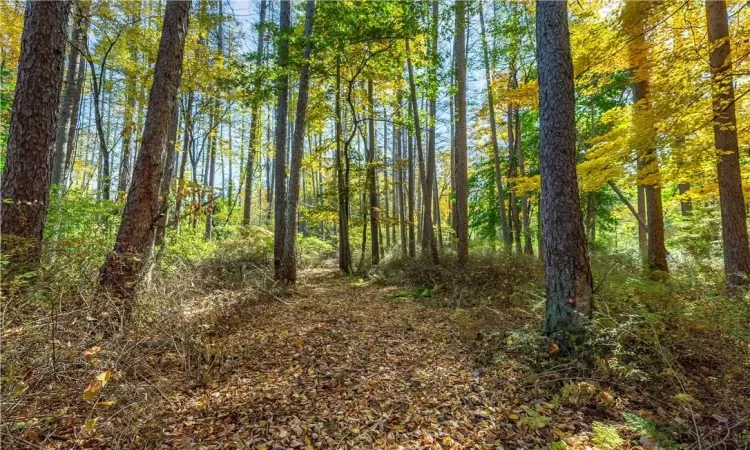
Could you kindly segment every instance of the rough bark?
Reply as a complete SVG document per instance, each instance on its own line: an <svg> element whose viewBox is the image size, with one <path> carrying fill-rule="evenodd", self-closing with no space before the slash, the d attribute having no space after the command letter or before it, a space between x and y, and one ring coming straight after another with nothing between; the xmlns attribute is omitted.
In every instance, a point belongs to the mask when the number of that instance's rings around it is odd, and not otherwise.
<svg viewBox="0 0 750 450"><path fill-rule="evenodd" d="M407 156L408 164L407 168L408 186L408 253L409 257L416 258L415 216L415 170L414 163L413 140L410 132L407 137ZM409 103L409 114L411 114L411 103Z"/></svg>
<svg viewBox="0 0 750 450"><path fill-rule="evenodd" d="M54 2L27 2L26 6L16 87L11 112L8 145L2 179L0 225L3 256L7 256L11 265L5 273L18 273L35 267L39 264L42 239L49 203L53 152L58 115L58 108L65 55L66 28L71 5L70 1Z"/></svg>
<svg viewBox="0 0 750 450"><path fill-rule="evenodd" d="M722 223L722 236L725 271L728 285L732 288L737 286L750 284L750 248L748 244L747 220L740 166L731 59L726 2L722 0L706 0L706 7L709 41L711 45L710 62L713 87L712 94L715 148L719 153L717 166Z"/></svg>
<svg viewBox="0 0 750 450"><path fill-rule="evenodd" d="M298 97L293 138L291 150L291 161L289 178L285 244L281 273L281 280L290 283L296 282L297 270L297 243L298 211L300 184L300 174L304 152L304 140L308 100L308 92L310 73L310 67L309 62L312 48L311 37L315 11L315 0L306 0L306 15L304 29L304 34L306 41L303 53L304 60L300 70Z"/></svg>
<svg viewBox="0 0 750 450"><path fill-rule="evenodd" d="M567 16L567 2L536 1L536 23L537 62L539 79L541 203L542 225L544 232L546 301L546 332L562 345L567 344L566 333L580 333L593 310L593 285L576 175L576 139L573 72Z"/></svg>
<svg viewBox="0 0 750 450"><path fill-rule="evenodd" d="M153 242L156 222L159 214L159 192L164 155L167 145L174 106L181 79L184 46L191 2L172 0L166 4L163 26L149 99L148 108L141 146L134 169L133 181L128 192L127 202L113 251L109 255L100 272L100 282L103 289L124 300L130 299L134 296Z"/></svg>
<svg viewBox="0 0 750 450"><path fill-rule="evenodd" d="M455 169L456 183L456 212L457 254L459 264L464 264L468 262L469 252L468 225L468 200L467 177L468 172L467 157L467 120L466 113L467 109L466 96L466 20L465 1L457 0L455 4L456 52L457 78L456 111L456 138L455 159L456 165Z"/></svg>

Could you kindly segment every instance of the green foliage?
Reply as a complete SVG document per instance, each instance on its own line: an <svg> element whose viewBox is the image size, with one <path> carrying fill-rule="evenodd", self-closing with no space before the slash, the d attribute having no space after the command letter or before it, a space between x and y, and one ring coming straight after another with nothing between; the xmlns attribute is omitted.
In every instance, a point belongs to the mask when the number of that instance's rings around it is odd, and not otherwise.
<svg viewBox="0 0 750 450"><path fill-rule="evenodd" d="M661 447L671 450L681 448L675 444L661 428L662 428L658 423L643 418L635 414L628 412L624 412L623 417L630 428L640 436L655 441Z"/></svg>
<svg viewBox="0 0 750 450"><path fill-rule="evenodd" d="M615 450L621 446L625 441L619 436L617 429L613 426L601 423L602 422L592 422L593 435L592 442L593 442L597 450Z"/></svg>

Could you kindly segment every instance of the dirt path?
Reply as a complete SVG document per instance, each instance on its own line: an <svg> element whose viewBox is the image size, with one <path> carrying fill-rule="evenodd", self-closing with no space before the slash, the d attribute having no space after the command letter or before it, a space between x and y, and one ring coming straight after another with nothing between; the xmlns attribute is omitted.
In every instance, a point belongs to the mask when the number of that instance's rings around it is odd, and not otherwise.
<svg viewBox="0 0 750 450"><path fill-rule="evenodd" d="M215 339L214 348L223 355L218 378L203 387L172 395L172 408L161 415L164 448L189 448L308 449L360 448L495 448L501 444L513 448L531 448L533 443L548 443L556 439L551 427L522 429L516 424L523 412L519 405L535 406L532 398L516 391L512 369L487 372L476 370L468 346L459 338L450 310L425 307L411 300L394 298L395 289L341 278L334 270L324 268L308 273L297 294L287 301L268 302L251 306L245 326ZM548 412L540 400L535 404L540 413Z"/></svg>

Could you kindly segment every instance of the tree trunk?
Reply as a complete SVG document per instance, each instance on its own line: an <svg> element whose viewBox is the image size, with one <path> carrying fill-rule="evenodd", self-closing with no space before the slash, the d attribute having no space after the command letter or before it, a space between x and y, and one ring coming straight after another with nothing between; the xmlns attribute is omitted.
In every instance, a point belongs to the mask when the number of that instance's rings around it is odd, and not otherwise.
<svg viewBox="0 0 750 450"><path fill-rule="evenodd" d="M176 144L179 122L179 102L175 101L172 120L169 131L165 158L163 164L159 192L159 213L157 217L155 240L155 245L159 250L159 254L163 253L165 245L165 237L171 180L174 173L174 166L176 151Z"/></svg>
<svg viewBox="0 0 750 450"><path fill-rule="evenodd" d="M291 164L289 178L285 242L280 279L289 283L295 283L297 274L297 240L298 210L300 183L300 174L304 152L305 125L308 101L308 92L310 68L309 62L311 55L311 37L315 11L315 0L306 0L306 15L304 28L305 44L303 55L304 59L300 71L298 98L294 130L291 152Z"/></svg>
<svg viewBox="0 0 750 450"><path fill-rule="evenodd" d="M82 39L81 40L82 27L80 23L76 23L72 31L71 42L74 44L69 46L67 61L67 72L65 78L65 83L61 102L56 134L52 173L52 185L57 186L58 190L63 189L63 177L65 161L65 151L70 123L72 116L74 102L77 100L76 91L76 84L78 77L78 63L79 53L76 47L80 47Z"/></svg>
<svg viewBox="0 0 750 450"><path fill-rule="evenodd" d="M456 32L456 55L457 77L456 112L456 146L455 150L456 168L456 217L458 245L457 245L458 264L464 264L468 262L469 250L468 227L468 200L467 177L468 170L467 159L466 74L466 21L465 0L456 0L455 24Z"/></svg>
<svg viewBox="0 0 750 450"><path fill-rule="evenodd" d="M66 31L71 4L69 0L56 2L27 2L26 6L17 79L12 107L7 150L2 179L2 194L0 226L2 233L2 254L7 256L11 265L6 273L19 273L36 267L40 261L42 237L48 209L53 152L65 55Z"/></svg>
<svg viewBox="0 0 750 450"><path fill-rule="evenodd" d="M371 250L372 264L375 265L379 264L380 256L379 222L379 207L377 183L377 174L375 166L376 152L376 148L374 118L373 82L370 78L367 83L368 107L368 144L366 148L367 180L367 185L369 193L369 201L371 229Z"/></svg>
<svg viewBox="0 0 750 450"><path fill-rule="evenodd" d="M632 87L635 109L634 122L637 132L636 153L638 160L638 184L644 186L646 207L648 252L647 262L648 270L668 272L665 242L660 173L657 154L655 146L656 134L649 96L649 87L650 69L646 57L648 48L645 36L645 23L650 6L649 2L627 1L625 8L625 26L631 38L629 42L629 60L634 70Z"/></svg>
<svg viewBox="0 0 750 450"><path fill-rule="evenodd" d="M176 194L175 195L175 208L172 226L179 232L180 228L182 204L185 194L185 175L187 163L189 156L190 147L192 146L192 117L193 93L189 92L187 95L187 104L183 111L184 119L182 154L183 154L179 170Z"/></svg>
<svg viewBox="0 0 750 450"><path fill-rule="evenodd" d="M284 249L286 226L286 219L285 215L286 207L286 152L288 108L289 77L286 71L289 57L289 40L288 36L291 18L291 2L283 1L280 6L280 20L279 24L282 37L279 44L277 62L282 74L277 78L277 103L275 141L275 175L274 231L274 276L276 280L281 279L281 266L284 259Z"/></svg>
<svg viewBox="0 0 750 450"><path fill-rule="evenodd" d="M384 212L385 220L385 231L386 243L385 248L390 250L391 244L391 238L390 209L388 175L388 161L387 157L388 139L388 123L384 119L383 126L383 174L384 178L383 189L383 196L385 204ZM384 118L388 117L384 106L383 113Z"/></svg>
<svg viewBox="0 0 750 450"><path fill-rule="evenodd" d="M713 87L712 94L715 148L719 153L717 166L722 224L722 236L725 271L728 285L732 288L737 286L750 284L750 248L748 244L747 219L740 167L731 58L726 2L722 0L706 0L706 8L709 40L711 44L710 62Z"/></svg>
<svg viewBox="0 0 750 450"><path fill-rule="evenodd" d="M544 232L546 301L546 332L562 346L568 343L565 334L582 332L584 324L591 315L593 307L593 283L582 216L576 172L576 138L573 71L567 17L567 2L536 1L536 23L537 61L539 80L540 139L540 158L542 213L542 225Z"/></svg>
<svg viewBox="0 0 750 450"><path fill-rule="evenodd" d="M71 118L67 132L66 148L64 165L61 180L62 185L67 187L68 183L68 179L71 172L77 137L77 128L85 78L86 62L83 55L79 53L78 60L77 78L74 85L73 102L71 113ZM84 26L84 33L88 31L87 20Z"/></svg>
<svg viewBox="0 0 750 450"><path fill-rule="evenodd" d="M174 106L181 78L184 46L191 2L172 0L167 2L158 54L154 71L154 77L149 98L148 110L141 145L134 170L133 181L129 190L127 202L113 251L109 255L100 272L101 287L123 300L130 299L134 296L154 238L154 231L159 212L159 190L161 178L161 168L168 139Z"/></svg>
<svg viewBox="0 0 750 450"><path fill-rule="evenodd" d="M414 209L415 203L415 180L413 140L410 132L407 138L408 181L408 250L409 257L416 258L415 220L415 213ZM412 107L410 102L409 105L409 114L412 114Z"/></svg>
<svg viewBox="0 0 750 450"><path fill-rule="evenodd" d="M501 234L504 244L504 248L507 253L511 250L511 244L509 228L505 213L505 200L500 162L499 149L497 137L497 129L494 102L494 96L492 82L492 72L493 68L490 67L490 62L488 46L485 28L485 23L482 4L480 0L479 5L480 26L481 32L482 46L488 102L490 128L490 132L495 178L495 183L498 195L498 206Z"/></svg>
<svg viewBox="0 0 750 450"><path fill-rule="evenodd" d="M336 72L335 117L335 132L336 148L335 152L337 184L338 210L338 227L339 267L342 272L348 274L352 272L351 250L349 240L349 206L348 179L349 167L347 151L347 147L345 145L343 152L341 147L342 141L342 127L341 94L341 68L339 59L337 59Z"/></svg>
<svg viewBox="0 0 750 450"><path fill-rule="evenodd" d="M253 166L257 153L260 106L259 100L254 100L252 105L250 129L249 146L247 164L245 176L245 194L243 208L243 225L249 225L251 217ZM265 37L265 19L267 0L261 0L260 9L260 15L258 27L258 40L256 52L256 67L260 67L263 61L263 56ZM255 88L257 92L263 80L258 77L255 81Z"/></svg>

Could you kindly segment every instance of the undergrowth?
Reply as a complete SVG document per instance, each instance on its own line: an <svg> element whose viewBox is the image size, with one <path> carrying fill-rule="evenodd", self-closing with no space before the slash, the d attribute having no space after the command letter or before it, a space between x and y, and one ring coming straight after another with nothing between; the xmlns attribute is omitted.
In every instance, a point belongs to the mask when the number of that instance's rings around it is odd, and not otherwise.
<svg viewBox="0 0 750 450"><path fill-rule="evenodd" d="M542 263L529 257L477 256L462 268L447 258L438 267L420 260L391 259L373 272L373 276L385 283L408 287L395 293L394 300L410 298L428 307L454 308L453 318L459 333L472 347L476 365L490 369L510 363L524 368L527 378L524 382L541 389L550 401L576 405L597 424L592 429L597 448L625 448L619 436L643 447L679 448L680 444L706 448L746 448L750 443L750 370L750 295L727 297L720 274L703 266L701 272L679 269L664 282L652 281L631 256L594 254L592 260L595 277L595 313L585 340L566 355L543 335L544 284Z"/></svg>

